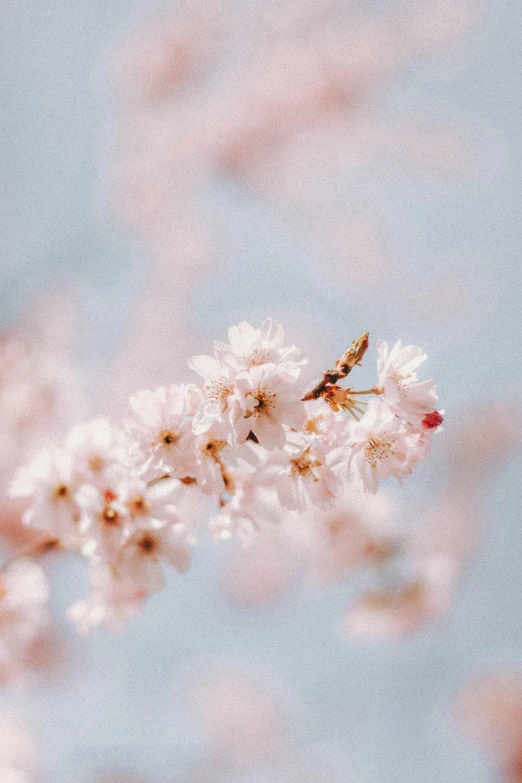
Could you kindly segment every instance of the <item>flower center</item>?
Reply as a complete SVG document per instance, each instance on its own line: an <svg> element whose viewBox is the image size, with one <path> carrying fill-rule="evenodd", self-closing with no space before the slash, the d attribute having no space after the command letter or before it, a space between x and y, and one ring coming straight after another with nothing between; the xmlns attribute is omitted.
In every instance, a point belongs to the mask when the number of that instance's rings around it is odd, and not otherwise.
<svg viewBox="0 0 522 783"><path fill-rule="evenodd" d="M66 499L69 495L69 488L68 486L64 484L59 484L55 489L54 493L54 497L59 500L62 499Z"/></svg>
<svg viewBox="0 0 522 783"><path fill-rule="evenodd" d="M105 523L109 525L115 525L119 524L119 517L118 513L115 509L110 506L106 506L102 513L102 518Z"/></svg>
<svg viewBox="0 0 522 783"><path fill-rule="evenodd" d="M149 554L153 552L157 548L157 543L155 539L152 535L148 533L144 533L144 535L138 540L137 545L144 553Z"/></svg>
<svg viewBox="0 0 522 783"><path fill-rule="evenodd" d="M258 366L271 362L271 354L269 350L265 348L255 348L248 354L246 354L241 357L247 367L251 367Z"/></svg>
<svg viewBox="0 0 522 783"><path fill-rule="evenodd" d="M311 478L314 482L319 480L312 470L321 466L321 462L312 459L306 451L297 458L290 460L290 473L293 478L301 477L304 478Z"/></svg>
<svg viewBox="0 0 522 783"><path fill-rule="evenodd" d="M221 403L224 406L226 406L228 398L232 392L227 380L225 377L220 377L219 379L207 384L205 387L205 396L210 400Z"/></svg>
<svg viewBox="0 0 522 783"><path fill-rule="evenodd" d="M256 393L253 396L257 403L253 412L254 415L261 413L266 413L273 405L274 400L276 395L267 391L263 389L258 389Z"/></svg>
<svg viewBox="0 0 522 783"><path fill-rule="evenodd" d="M174 445L178 442L180 438L180 434L170 430L164 430L160 435L158 440L161 444L167 448L169 448Z"/></svg>
<svg viewBox="0 0 522 783"><path fill-rule="evenodd" d="M387 459L394 454L393 448L395 441L385 441L374 437L370 437L365 447L365 459L372 468L376 468L379 461Z"/></svg>
<svg viewBox="0 0 522 783"><path fill-rule="evenodd" d="M227 445L226 442L227 441L210 439L201 446L201 450L203 454L210 457L215 459L220 451Z"/></svg>
<svg viewBox="0 0 522 783"><path fill-rule="evenodd" d="M89 459L88 464L91 471L96 472L101 472L104 467L104 461L99 455L95 455Z"/></svg>
<svg viewBox="0 0 522 783"><path fill-rule="evenodd" d="M143 515L147 513L149 509L147 502L143 496L135 497L129 504L130 510L132 516Z"/></svg>

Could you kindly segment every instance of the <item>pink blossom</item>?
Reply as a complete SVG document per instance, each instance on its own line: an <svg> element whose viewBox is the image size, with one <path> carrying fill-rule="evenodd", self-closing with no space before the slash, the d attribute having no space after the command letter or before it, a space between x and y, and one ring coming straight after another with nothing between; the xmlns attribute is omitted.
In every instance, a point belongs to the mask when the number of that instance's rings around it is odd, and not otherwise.
<svg viewBox="0 0 522 783"><path fill-rule="evenodd" d="M434 410L424 413L417 426L397 417L387 402L385 389L358 390L337 385L361 362L368 346L368 332L361 335L306 396L298 383L302 363L294 347L285 348L283 327L268 319L258 330L243 322L229 331L230 344L215 343L215 356L194 356L190 364L206 379L203 387L192 384L163 386L153 391L142 391L133 397L122 429L101 416L75 427L65 440L65 447L51 446L38 453L28 466L20 470L12 490L14 496L32 499L24 514L26 523L45 532L64 549L74 549L90 560L92 595L71 607L69 614L83 631L101 625L119 629L147 597L165 584L164 564L183 572L189 569L201 505L212 499L217 510L207 524L216 540L237 537L246 543L266 526L283 522L282 508L296 513L337 502L350 478L359 490L375 493L381 479L393 474L400 482L430 450L434 432L438 430L442 415ZM391 543L360 529L351 555L342 556L371 563L391 557ZM311 520L284 512L286 531L295 533ZM421 566L412 583L425 583L433 558L420 557ZM325 540L332 542L338 518L326 523ZM356 395L374 393L364 414ZM412 349L415 355L410 362L408 379L413 379L419 349ZM294 543L302 550L303 534L297 534Z"/></svg>
<svg viewBox="0 0 522 783"><path fill-rule="evenodd" d="M328 463L330 448L318 439L300 448L276 452L262 471L262 481L275 484L279 501L284 508L297 511L304 511L309 503L322 507L329 506L341 490L341 482Z"/></svg>
<svg viewBox="0 0 522 783"><path fill-rule="evenodd" d="M194 444L195 454L194 465L192 469L192 475L201 491L207 494L219 495L227 489L228 474L224 461L225 456L230 452L227 441L218 434L214 434L217 429L215 425L211 430L195 437Z"/></svg>
<svg viewBox="0 0 522 783"><path fill-rule="evenodd" d="M519 666L508 663L499 664L475 675L459 690L452 706L452 712L463 734L489 752L508 781L516 782L522 780L522 672Z"/></svg>
<svg viewBox="0 0 522 783"><path fill-rule="evenodd" d="M300 565L300 553L293 530L289 532L285 525L264 525L249 538L247 547L240 541L234 546L224 568L221 581L224 592L229 600L236 606L245 609L257 609L271 605L288 593L297 578Z"/></svg>
<svg viewBox="0 0 522 783"><path fill-rule="evenodd" d="M189 385L175 385L168 387L161 387L153 391L142 391L130 399L129 412L124 422L126 432L129 439L136 443L137 453L144 458L151 467L181 478L190 474L193 462L192 451L193 434L191 417L195 411L195 399L198 393L196 387Z"/></svg>
<svg viewBox="0 0 522 783"><path fill-rule="evenodd" d="M392 497L383 491L376 495L362 494L352 487L346 487L342 497L325 511L310 509L304 517L298 517L292 527L294 534L304 543L308 577L314 584L324 584L345 579L359 569L373 565L379 565L393 556L400 540L397 528L398 508Z"/></svg>
<svg viewBox="0 0 522 783"><path fill-rule="evenodd" d="M181 572L187 571L191 564L192 554L182 529L177 529L175 525L158 523L141 527L134 531L118 552L113 561L113 566L118 578L122 577L148 593L160 590L165 584L161 563L165 563Z"/></svg>
<svg viewBox="0 0 522 783"><path fill-rule="evenodd" d="M240 503L233 500L231 503L227 504L219 514L212 516L209 520L209 529L215 541L225 541L237 535L243 541L248 542L252 535L258 529L258 523L254 515L250 510L242 508Z"/></svg>
<svg viewBox="0 0 522 783"><path fill-rule="evenodd" d="M138 585L134 581L115 576L110 568L105 565L92 565L90 571L90 580L92 592L87 599L79 601L72 605L67 612L67 616L73 623L80 634L85 635L100 626L112 632L121 632L129 619L136 616L140 611L148 592Z"/></svg>
<svg viewBox="0 0 522 783"><path fill-rule="evenodd" d="M12 710L4 709L0 713L0 778L3 783L29 783L36 781L38 773L38 765L36 747L36 743L19 715Z"/></svg>
<svg viewBox="0 0 522 783"><path fill-rule="evenodd" d="M87 556L111 560L129 536L131 532L131 521L130 512L119 492L118 482L109 487L100 487L90 484L83 484L76 494L77 503L81 511L79 530L82 540L82 553Z"/></svg>
<svg viewBox="0 0 522 783"><path fill-rule="evenodd" d="M410 461L413 461L415 451L412 437L403 424L380 399L371 399L366 412L360 421L353 423L348 432L344 444L332 453L332 465L340 475L349 476L360 491L376 493L380 480L392 475L396 477L400 483L411 471Z"/></svg>
<svg viewBox="0 0 522 783"><path fill-rule="evenodd" d="M205 355L191 357L188 363L190 368L206 380L203 389L203 400L200 405L193 422L193 429L196 434L202 434L218 424L223 424L223 417L229 406L234 390L232 369L215 358Z"/></svg>
<svg viewBox="0 0 522 783"><path fill-rule="evenodd" d="M281 511L276 495L271 488L261 486L257 483L258 469L243 462L236 470L234 476L235 487L232 497L222 508L219 514L211 518L209 522L209 528L215 540L227 540L236 535L245 544L249 543L254 533L267 524L278 524L281 519Z"/></svg>
<svg viewBox="0 0 522 783"><path fill-rule="evenodd" d="M431 413L426 414L422 420L421 425L423 429L427 429L429 430L438 428L443 422L443 417L440 411L434 411Z"/></svg>
<svg viewBox="0 0 522 783"><path fill-rule="evenodd" d="M345 632L352 636L371 639L402 638L423 627L428 622L440 619L447 611L453 597L456 572L455 563L448 558L435 557L418 564L417 572L411 580L387 589L369 591L357 599L350 608L343 621L342 627Z"/></svg>
<svg viewBox="0 0 522 783"><path fill-rule="evenodd" d="M20 469L11 488L12 497L31 498L32 504L23 514L23 521L28 526L48 533L51 537L66 541L72 540L77 535L80 512L75 499L75 493L78 487L77 479L74 473L74 465L70 453L53 445L38 452L28 465Z"/></svg>
<svg viewBox="0 0 522 783"><path fill-rule="evenodd" d="M254 434L260 444L269 450L283 447L286 441L286 433L283 425L297 429L301 427L305 419L304 405L301 401L302 392L296 386L294 377L274 364L270 363L253 367L240 373L236 379L235 402L232 412L232 423L237 442L242 444L248 438L250 431Z"/></svg>
<svg viewBox="0 0 522 783"><path fill-rule="evenodd" d="M322 443L331 447L337 445L341 437L345 434L350 422L343 416L338 416L334 414L331 407L322 399L309 401L305 402L306 419L303 427L303 431L308 438L320 438Z"/></svg>
<svg viewBox="0 0 522 783"><path fill-rule="evenodd" d="M117 552L112 562L115 572L149 592L160 589L165 583L160 563L165 563L184 573L189 567L191 562L191 546L195 541L191 534L187 525L180 520L177 509L173 502L181 496L181 488L178 482L168 479L148 485L138 481L122 492L122 499L128 509L132 522L129 535Z"/></svg>
<svg viewBox="0 0 522 783"><path fill-rule="evenodd" d="M98 483L106 481L106 473L116 464L130 461L126 454L126 445L122 430L114 427L107 417L98 417L78 425L71 430L65 442L65 447L73 462L74 472L77 483L92 482Z"/></svg>
<svg viewBox="0 0 522 783"><path fill-rule="evenodd" d="M419 426L425 415L433 412L438 399L435 382L431 380L419 382L415 370L427 357L420 348L413 346L402 346L400 339L389 353L387 343L383 341L377 342L378 360L378 385L383 391L382 398L395 414L412 425Z"/></svg>
<svg viewBox="0 0 522 783"><path fill-rule="evenodd" d="M285 333L281 324L268 318L257 330L245 321L228 329L229 345L215 340L216 356L237 371L246 370L252 367L270 363L279 365L283 363L286 372L299 374L299 366L304 364L306 360L297 361L299 354L299 349L294 346L283 347Z"/></svg>
<svg viewBox="0 0 522 783"><path fill-rule="evenodd" d="M194 696L195 708L204 728L210 753L215 758L235 767L246 768L268 761L281 749L288 738L288 734L283 707L279 700L264 688L257 684L254 679L241 674L223 672L209 681L201 684Z"/></svg>

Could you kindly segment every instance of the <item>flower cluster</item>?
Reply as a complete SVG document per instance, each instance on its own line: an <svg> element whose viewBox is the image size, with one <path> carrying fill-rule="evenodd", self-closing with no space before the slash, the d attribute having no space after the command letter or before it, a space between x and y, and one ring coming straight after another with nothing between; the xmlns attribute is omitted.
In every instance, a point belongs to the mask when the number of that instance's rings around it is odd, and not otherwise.
<svg viewBox="0 0 522 783"><path fill-rule="evenodd" d="M246 539L264 524L278 522L285 510L303 512L313 507L324 508L340 498L350 482L360 491L375 493L381 480L393 475L401 483L430 449L432 436L442 422L434 381L417 381L416 369L426 357L417 347L397 345L389 352L386 343L378 343L378 380L372 388L362 391L338 385L361 362L369 344L368 333L359 338L307 394L299 377L304 360L295 346L285 346L283 326L269 319L257 330L245 322L229 329L229 343L215 342L213 356L195 356L188 363L203 381L138 392L130 401L127 414L120 426L98 417L71 430L63 445L50 444L19 472L12 488L13 495L29 499L23 521L66 550L75 551L89 559L92 594L72 607L69 614L83 632L101 624L116 631L139 609L144 599L165 585L164 564L184 573L189 568L196 531L193 496L215 500L216 514L210 516L209 529L217 540L237 535Z"/></svg>

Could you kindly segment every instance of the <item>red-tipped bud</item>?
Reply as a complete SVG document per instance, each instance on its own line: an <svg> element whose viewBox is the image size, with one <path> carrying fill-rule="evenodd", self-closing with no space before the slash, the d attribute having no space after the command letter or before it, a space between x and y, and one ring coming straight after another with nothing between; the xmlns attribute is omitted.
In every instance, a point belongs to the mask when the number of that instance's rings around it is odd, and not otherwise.
<svg viewBox="0 0 522 783"><path fill-rule="evenodd" d="M422 421L422 429L434 429L441 425L443 421L443 415L438 411L432 411L434 412L425 415Z"/></svg>

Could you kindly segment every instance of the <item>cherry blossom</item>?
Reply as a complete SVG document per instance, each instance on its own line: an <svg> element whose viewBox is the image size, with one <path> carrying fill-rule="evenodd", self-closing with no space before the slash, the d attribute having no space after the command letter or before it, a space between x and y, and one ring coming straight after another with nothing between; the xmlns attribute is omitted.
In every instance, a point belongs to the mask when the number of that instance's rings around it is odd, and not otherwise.
<svg viewBox="0 0 522 783"><path fill-rule="evenodd" d="M217 359L206 355L192 356L188 366L206 380L203 389L203 401L200 405L193 423L193 429L196 434L202 434L212 428L218 421L222 421L223 414L228 410L230 400L233 394L233 376L231 368Z"/></svg>
<svg viewBox="0 0 522 783"><path fill-rule="evenodd" d="M415 346L402 346L400 339L389 352L387 342L381 341L377 342L379 385L383 392L383 399L395 414L411 424L419 425L427 414L433 414L438 398L434 381L430 380L419 382L415 371L427 358L426 354L419 348ZM434 421L432 416L428 421Z"/></svg>
<svg viewBox="0 0 522 783"><path fill-rule="evenodd" d="M270 363L278 364L284 363L286 371L299 374L298 367L303 364L305 360L298 361L300 352L295 346L283 347L285 333L281 324L270 319L266 319L258 330L254 328L249 324L244 322L228 329L229 345L215 340L216 355L235 370L247 370L252 367Z"/></svg>
<svg viewBox="0 0 522 783"><path fill-rule="evenodd" d="M356 487L362 491L376 493L381 480L391 475L395 476L400 482L411 472L410 461L413 457L414 444L410 441L417 435L411 435L404 425L380 399L370 401L368 408L362 419L353 425L348 432L344 445L339 448L333 463L340 474L349 474Z"/></svg>
<svg viewBox="0 0 522 783"><path fill-rule="evenodd" d="M304 405L301 401L302 393L296 385L293 375L281 367L270 363L254 367L239 374L236 381L235 403L232 412L232 422L237 442L242 443L253 433L260 445L268 449L282 448L287 440L283 424L298 430L303 424L305 419Z"/></svg>
<svg viewBox="0 0 522 783"><path fill-rule="evenodd" d="M329 450L326 444L316 441L299 448L275 453L263 471L265 481L276 484L277 494L281 506L290 510L305 511L309 503L322 507L330 505L340 491L341 482L328 463Z"/></svg>
<svg viewBox="0 0 522 783"><path fill-rule="evenodd" d="M78 484L74 471L74 461L68 452L53 445L42 449L28 464L20 469L11 488L12 497L31 498L34 503L23 513L23 522L28 526L47 533L57 538L69 540L77 535L80 512L75 496Z"/></svg>
<svg viewBox="0 0 522 783"><path fill-rule="evenodd" d="M247 545L268 526L285 526L298 551L303 546L313 507L338 513L343 495L355 505L353 491L376 493L381 480L393 475L401 482L430 451L434 433L439 431L443 415L422 402L414 370L423 357L418 348L394 349L389 358L382 343L379 348L379 384L364 390L338 385L360 366L369 346L369 333L359 336L307 394L299 382L303 361L297 347L285 345L283 326L269 318L258 329L244 322L229 329L229 343L214 342L214 356L196 355L188 364L204 378L201 384L176 384L139 392L130 399L127 413L119 424L101 416L74 427L62 443L48 444L17 472L11 494L27 501L23 522L48 536L42 543L87 557L92 593L69 608L68 615L82 633L99 626L118 631L139 611L145 599L165 586L165 566L184 573L190 566L203 506L209 534L218 542L235 537ZM354 540L352 555L368 566L394 556L394 542L362 526L351 529ZM395 407L387 388L394 372L402 372L406 403ZM324 541L332 541L333 521L322 528ZM435 386L430 382L430 395L436 400ZM417 579L423 581L427 566Z"/></svg>
<svg viewBox="0 0 522 783"><path fill-rule="evenodd" d="M522 671L519 665L509 662L499 663L475 674L459 690L451 706L451 711L463 735L485 749L494 760L506 783L518 783L522 778L522 737L520 729L522 722Z"/></svg>
<svg viewBox="0 0 522 783"><path fill-rule="evenodd" d="M66 439L65 449L73 461L75 475L78 482L105 483L107 470L120 461L126 458L126 444L121 429L115 428L107 417L96 417L73 428Z"/></svg>
<svg viewBox="0 0 522 783"><path fill-rule="evenodd" d="M455 564L450 558L434 557L417 564L416 572L410 580L384 588L371 590L357 598L348 611L342 623L342 630L353 637L372 639L399 639L425 626L427 622L437 620L446 613L453 597L456 572Z"/></svg>
<svg viewBox="0 0 522 783"><path fill-rule="evenodd" d="M129 619L136 616L141 610L144 601L148 595L147 591L132 580L125 579L120 576L115 576L111 568L104 564L92 565L89 574L92 592L87 599L78 601L68 609L67 616L73 623L80 634L84 635L101 626L110 631L118 633L122 631Z"/></svg>
<svg viewBox="0 0 522 783"><path fill-rule="evenodd" d="M206 682L201 683L193 695L193 701L196 714L204 730L209 751L212 757L237 768L248 768L269 761L280 751L284 743L289 741L287 724L284 707L280 700L252 677L238 672L224 672L215 675Z"/></svg>
<svg viewBox="0 0 522 783"><path fill-rule="evenodd" d="M363 494L353 487L347 487L342 497L337 499L330 507L320 512L315 509L309 509L304 517L298 517L292 524L292 528L303 543L306 561L307 580L320 585L343 580L362 568L386 563L399 548L400 534L398 527L399 507L397 501L388 492L380 491L377 495Z"/></svg>
<svg viewBox="0 0 522 783"><path fill-rule="evenodd" d="M138 452L152 467L170 472L179 477L190 475L192 433L190 416L193 412L194 396L197 392L193 386L175 385L167 388L162 386L153 392L145 390L132 397L129 402L129 412L124 422L126 431L130 440L135 442Z"/></svg>
<svg viewBox="0 0 522 783"><path fill-rule="evenodd" d="M4 708L0 713L0 778L3 783L32 783L37 780L39 769L37 758L36 744L21 716L15 712Z"/></svg>
<svg viewBox="0 0 522 783"><path fill-rule="evenodd" d="M81 512L79 531L82 541L81 547L84 554L88 556L93 555L101 559L107 558L111 560L130 535L130 511L123 502L117 491L116 484L112 488L100 489L96 486L91 484L84 484L79 489L76 495L77 502Z"/></svg>
<svg viewBox="0 0 522 783"><path fill-rule="evenodd" d="M162 588L165 584L165 580L161 566L162 562L183 573L190 567L192 554L181 531L168 524L155 524L135 531L120 549L113 563L116 574L126 576L137 586L141 587L148 592L154 592Z"/></svg>

